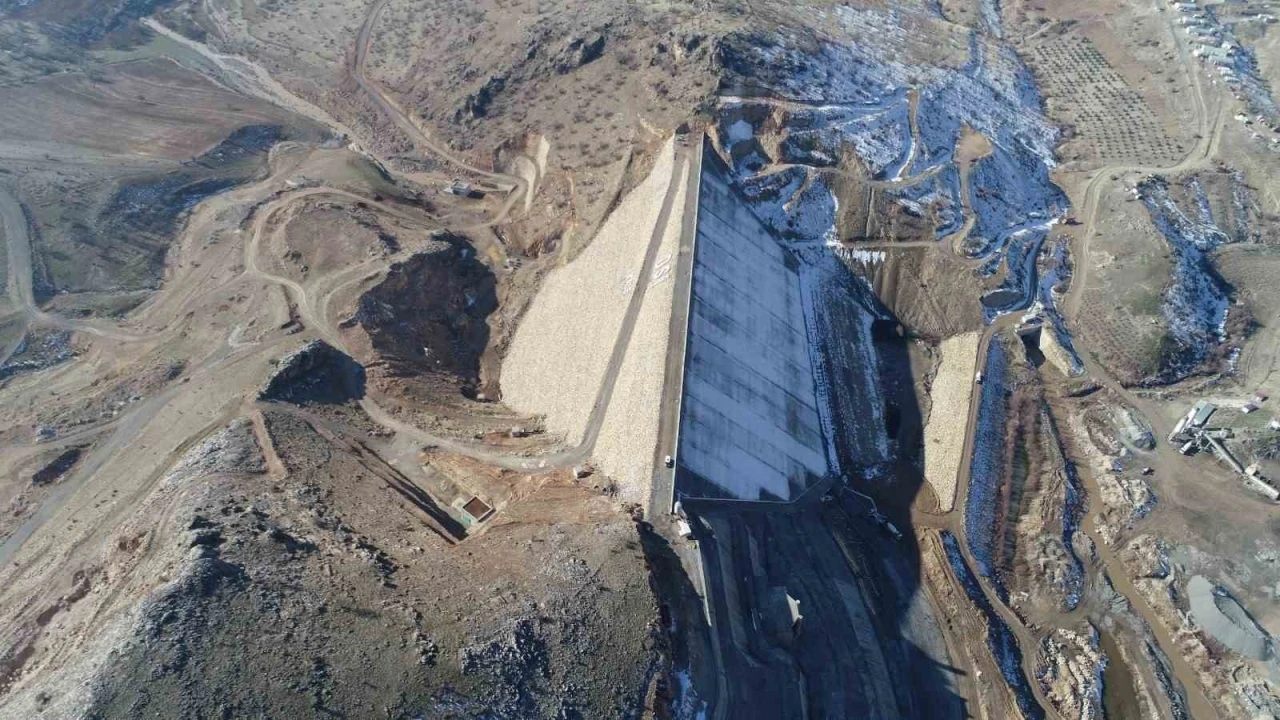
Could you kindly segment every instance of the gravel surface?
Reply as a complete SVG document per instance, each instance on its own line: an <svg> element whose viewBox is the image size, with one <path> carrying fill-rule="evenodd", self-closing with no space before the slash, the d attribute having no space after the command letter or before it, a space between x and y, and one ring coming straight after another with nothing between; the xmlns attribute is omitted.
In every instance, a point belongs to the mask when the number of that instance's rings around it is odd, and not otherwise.
<svg viewBox="0 0 1280 720"><path fill-rule="evenodd" d="M953 510L956 494L956 483L962 457L971 394L976 365L979 335L971 332L945 339L941 344L941 362L932 386L930 419L925 428L925 475L938 500L940 512Z"/></svg>
<svg viewBox="0 0 1280 720"><path fill-rule="evenodd" d="M620 500L645 503L650 492L654 448L657 444L666 356L670 337L669 328L673 299L674 275L683 220L681 212L671 214L663 235L644 299L595 448L595 459L600 469L616 481ZM673 208L683 209L688 182L686 173L679 178Z"/></svg>
<svg viewBox="0 0 1280 720"><path fill-rule="evenodd" d="M1051 327L1046 326L1040 333L1039 349L1048 361L1066 377L1072 377L1072 365L1071 360L1066 351L1058 341L1056 335Z"/></svg>
<svg viewBox="0 0 1280 720"><path fill-rule="evenodd" d="M516 411L545 415L547 432L563 435L566 444L580 443L641 267L644 255L673 173L673 146L669 143L662 151L651 173L611 214L589 246L570 264L552 271L517 329L503 368L504 400Z"/></svg>

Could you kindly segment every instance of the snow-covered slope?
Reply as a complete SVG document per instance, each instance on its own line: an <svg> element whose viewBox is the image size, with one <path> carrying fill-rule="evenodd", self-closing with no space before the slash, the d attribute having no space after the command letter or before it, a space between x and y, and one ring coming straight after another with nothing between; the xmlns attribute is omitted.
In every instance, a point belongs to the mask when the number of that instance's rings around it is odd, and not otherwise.
<svg viewBox="0 0 1280 720"><path fill-rule="evenodd" d="M1011 309L1027 307L1035 296L1034 259L1052 222L1068 207L1065 195L1050 181L1056 132L1042 113L1042 101L1029 71L1009 46L993 37L913 13L841 7L818 13L809 26L830 28L828 35L816 36L785 28L730 37L721 46L719 56L726 69L719 135L745 193L757 203L758 214L787 238L802 242L858 239L862 227L841 227L840 199L832 179L852 174L864 182L877 182L911 214L932 219L938 238L963 227L965 200L971 206L974 224L963 250L993 272L1005 261L1019 301ZM957 150L967 129L982 134L992 151L972 165L968 198L962 198ZM923 51L910 43L922 30L937 42L936 57L915 62ZM911 89L918 95L913 133Z"/></svg>

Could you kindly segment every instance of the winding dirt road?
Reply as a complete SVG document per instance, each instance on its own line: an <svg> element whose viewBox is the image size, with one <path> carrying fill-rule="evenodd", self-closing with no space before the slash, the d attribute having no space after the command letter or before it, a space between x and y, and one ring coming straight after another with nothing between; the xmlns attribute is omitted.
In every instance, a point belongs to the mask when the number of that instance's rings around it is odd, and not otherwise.
<svg viewBox="0 0 1280 720"><path fill-rule="evenodd" d="M526 207L530 203L534 189L526 179L518 176L492 172L475 167L431 139L419 123L379 86L368 78L365 69L369 49L372 42L372 32L387 4L387 0L376 0L367 13L357 37L355 51L348 69L351 76L397 127L407 135L419 150L427 152L460 169L493 182L506 191L508 196L492 221L495 225L505 220L515 205L522 200L526 200Z"/></svg>
<svg viewBox="0 0 1280 720"><path fill-rule="evenodd" d="M21 346L28 331L33 327L44 327L91 334L100 337L129 342L144 340L146 337L121 332L101 323L65 318L45 312L35 302L33 290L33 269L30 240L26 218L18 201L0 186L0 227L5 237L8 262L6 289L11 306L24 317L23 332L0 350L0 365L4 364Z"/></svg>
<svg viewBox="0 0 1280 720"><path fill-rule="evenodd" d="M1171 17L1169 30L1194 90L1199 140L1182 160L1172 166L1152 166L1117 164L1099 168L1085 187L1079 214L1085 218L1078 245L1073 250L1076 257L1075 275L1063 304L1064 313L1073 324L1078 320L1089 271L1089 242L1096 233L1101 195L1115 175L1130 173L1177 173L1206 166L1217 151L1223 123L1224 103L1214 102L1212 112L1197 67L1179 38ZM1167 632L1127 580L1127 572L1110 551L1101 555L1099 567L1150 626L1158 644L1174 665L1175 673L1185 688L1188 707L1195 718L1216 718L1217 714L1200 687L1197 679ZM943 514L912 511L912 521L920 526L951 530L960 540L959 545L967 563L974 567L974 559L970 556L963 518L963 510L971 477L970 459L978 426L981 392L972 394L968 413L961 471L958 480L959 495L953 511ZM985 581L980 581L984 594L1014 633L1024 651L1024 670L1029 678L1035 678L1033 658L1038 639L994 593ZM1147 404L1134 397L1091 359L1082 358L1087 373L1145 412ZM987 327L980 337L977 363L980 369L985 367L988 349L995 335L1012 324L1013 317L1001 317ZM1083 528L1097 546L1106 547L1097 535L1090 516ZM1033 688L1046 711L1053 707L1040 695L1038 683L1032 682Z"/></svg>
<svg viewBox="0 0 1280 720"><path fill-rule="evenodd" d="M1080 246L1072 250L1076 257L1074 277L1063 304L1063 312L1072 321L1078 320L1089 271L1089 243L1096 233L1101 194L1111 181L1111 176L1132 173L1159 174L1171 174L1204 167L1216 153L1224 121L1225 104L1214 97L1213 117L1200 74L1200 69L1187 51L1186 46L1178 36L1174 20L1171 16L1167 21L1168 29L1179 56L1179 64L1186 72L1193 89L1197 116L1197 143L1180 162L1167 166L1151 166L1124 164L1109 165L1098 169L1086 187L1080 213L1085 219L1079 238ZM1161 0L1155 0L1156 11L1161 10Z"/></svg>
<svg viewBox="0 0 1280 720"><path fill-rule="evenodd" d="M144 336L128 334L98 323L57 317L38 308L32 289L32 257L25 217L17 199L0 192L0 213L9 254L7 290L13 307L21 311L27 326L46 326L91 334L103 340L124 342L173 338L190 322L185 313L214 294L249 278L280 286L291 298L307 331L346 351L326 308L331 297L340 289L380 271L399 256L367 261L303 283L265 271L259 263L262 241L275 214L297 202L319 196L332 196L364 203L421 226L426 219L337 187L314 187L278 194L256 209L243 246L243 270L209 284L205 273L177 299L179 312L165 312L165 327ZM592 453L649 283L639 282L630 300L605 377L598 391L586 436L580 445L539 457L515 455L481 445L432 434L395 417L368 396L360 403L373 421L395 432L394 447L412 454L429 445L505 468L528 472L543 472L584 462ZM0 567L4 566L35 532L64 504L67 498L131 445L162 409L184 404L191 385L176 384L131 409L99 432L110 433L90 453L83 464L40 509L0 544ZM519 201L526 200L534 188L524 178L485 171L470 165L438 145L363 73L373 28L386 3L382 0L370 8L349 68L358 83L421 150L507 190L508 195L498 212L479 227L490 227L505 220ZM261 67L243 58L216 52L149 19L143 23L212 62L224 76L224 83L320 122L354 139L352 131L322 110L290 93ZM187 380L215 376L229 365L275 353L289 339L284 334L259 342L241 342L243 326L235 326L224 344L191 370ZM642 273L651 273L657 249L672 214L677 182L672 182L649 242ZM276 183L282 170L254 185L222 197L230 204L254 203ZM216 421L182 442L186 448L220 426ZM20 340L3 349L5 360L20 344ZM408 180L422 180L399 172Z"/></svg>
<svg viewBox="0 0 1280 720"><path fill-rule="evenodd" d="M488 446L434 434L399 419L379 405L374 398L366 396L360 400L360 405L373 421L395 432L394 444L404 457L424 446L431 446L507 469L529 472L546 472L582 463L591 458L650 282L638 282L632 293L581 443L555 453L534 457L501 452ZM377 205L374 201L349 192L325 187L313 187L286 194L261 207L256 214L244 250L244 274L282 287L292 298L304 327L334 347L350 354L327 311L327 302L339 288L385 267L399 256L365 262L304 285L292 279L270 273L260 267L259 259L264 239L276 214L292 204L309 197L335 195ZM666 227L672 220L674 201L680 186L679 173L687 173L689 166L684 148L678 147L673 179L668 186L658 218L649 239L639 277L650 277ZM350 274L356 276L319 293L313 291Z"/></svg>

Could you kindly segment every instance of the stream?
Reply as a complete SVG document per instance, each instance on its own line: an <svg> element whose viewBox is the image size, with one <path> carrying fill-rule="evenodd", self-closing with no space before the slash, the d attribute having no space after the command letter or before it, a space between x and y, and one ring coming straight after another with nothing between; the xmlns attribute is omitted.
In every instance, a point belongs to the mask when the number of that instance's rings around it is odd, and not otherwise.
<svg viewBox="0 0 1280 720"><path fill-rule="evenodd" d="M1081 527L1093 543L1097 564L1106 575L1115 591L1125 598L1134 612L1140 617L1149 629L1159 649L1169 658L1175 678L1181 688L1187 711L1191 717L1205 720L1219 717L1201 689L1196 674L1183 657L1171 634L1139 593L1123 564L1110 546L1103 542L1098 532L1096 514L1087 512ZM1112 670L1110 665L1104 676L1104 702L1116 692L1128 692L1132 696L1132 670L1125 665L1125 674L1114 676L1123 684L1119 690L1111 690ZM1086 467L1078 464L1079 474L1086 487L1088 498L1101 498L1099 487ZM1119 653L1106 650L1109 663L1123 665ZM1127 713L1113 714L1108 708L1107 717L1114 718L1138 717ZM1103 633L1102 638L1108 638L1114 644L1114 640ZM1122 686L1127 678L1129 687Z"/></svg>
<svg viewBox="0 0 1280 720"><path fill-rule="evenodd" d="M1099 647L1108 660L1103 676L1103 708L1105 717L1116 720L1141 717L1141 706L1137 700L1137 693L1132 669L1125 661L1113 636L1108 632L1099 630Z"/></svg>

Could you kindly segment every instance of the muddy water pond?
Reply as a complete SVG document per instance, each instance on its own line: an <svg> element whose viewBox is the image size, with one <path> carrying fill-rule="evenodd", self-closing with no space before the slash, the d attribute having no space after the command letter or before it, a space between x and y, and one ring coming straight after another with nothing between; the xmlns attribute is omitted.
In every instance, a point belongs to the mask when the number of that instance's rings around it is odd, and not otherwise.
<svg viewBox="0 0 1280 720"><path fill-rule="evenodd" d="M1111 720L1122 720L1141 717L1141 708L1139 704L1132 670L1125 661L1112 635L1105 631L1099 630L1100 648L1107 658L1107 663L1103 677L1103 708L1105 717Z"/></svg>
<svg viewBox="0 0 1280 720"><path fill-rule="evenodd" d="M1001 288L988 292L979 299L983 306L990 309L1001 310L1017 303L1024 298L1025 294L1023 291L1005 288Z"/></svg>

